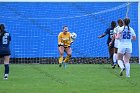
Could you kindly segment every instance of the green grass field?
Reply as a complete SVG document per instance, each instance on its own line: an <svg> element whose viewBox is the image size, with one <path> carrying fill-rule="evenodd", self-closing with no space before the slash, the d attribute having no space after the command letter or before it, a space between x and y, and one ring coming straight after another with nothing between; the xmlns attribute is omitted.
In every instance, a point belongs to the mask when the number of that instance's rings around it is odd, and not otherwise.
<svg viewBox="0 0 140 93"><path fill-rule="evenodd" d="M65 68L59 68L58 65L38 64L11 64L10 75L8 80L3 80L3 72L4 68L3 65L0 65L0 93L140 93L140 65L136 64L131 64L131 76L130 78L126 78L124 73L124 76L120 77L119 74L120 69L119 68L113 69L111 69L109 64L90 64L92 65L82 64L68 65L68 68L64 69Z"/></svg>

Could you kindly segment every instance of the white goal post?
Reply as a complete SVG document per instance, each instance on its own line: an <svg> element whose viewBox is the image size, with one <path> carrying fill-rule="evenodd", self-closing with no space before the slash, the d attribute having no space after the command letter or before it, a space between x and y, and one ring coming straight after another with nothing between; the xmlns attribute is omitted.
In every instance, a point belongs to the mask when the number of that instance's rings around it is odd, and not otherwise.
<svg viewBox="0 0 140 93"><path fill-rule="evenodd" d="M0 2L139 2L140 0L115 0L117 1L113 0L0 0Z"/></svg>
<svg viewBox="0 0 140 93"><path fill-rule="evenodd" d="M139 65L140 63L140 0L138 3L138 41L139 53Z"/></svg>

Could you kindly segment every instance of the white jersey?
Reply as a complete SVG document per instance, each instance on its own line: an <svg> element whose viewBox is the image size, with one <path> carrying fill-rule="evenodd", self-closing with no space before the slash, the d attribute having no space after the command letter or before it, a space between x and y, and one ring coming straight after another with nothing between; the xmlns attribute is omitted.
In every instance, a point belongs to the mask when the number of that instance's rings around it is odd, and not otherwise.
<svg viewBox="0 0 140 93"><path fill-rule="evenodd" d="M125 26L119 28L119 32L121 32L121 36L119 40L119 44L118 48L128 48L132 49L132 41L131 43L132 36L136 36L135 32L134 31L130 26L129 29L130 29L129 31L127 26L123 27Z"/></svg>
<svg viewBox="0 0 140 93"><path fill-rule="evenodd" d="M117 39L115 39L114 46L116 48L118 48L119 42L119 40ZM120 26L116 26L118 27L114 28L114 34L117 34L119 31Z"/></svg>

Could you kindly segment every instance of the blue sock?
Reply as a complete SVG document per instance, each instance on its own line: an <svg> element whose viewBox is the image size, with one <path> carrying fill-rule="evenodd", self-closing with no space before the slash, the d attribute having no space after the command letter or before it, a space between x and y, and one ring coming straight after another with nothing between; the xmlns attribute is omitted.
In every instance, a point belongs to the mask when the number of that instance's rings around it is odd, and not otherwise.
<svg viewBox="0 0 140 93"><path fill-rule="evenodd" d="M4 67L5 65L5 74L9 74L9 64L5 64Z"/></svg>

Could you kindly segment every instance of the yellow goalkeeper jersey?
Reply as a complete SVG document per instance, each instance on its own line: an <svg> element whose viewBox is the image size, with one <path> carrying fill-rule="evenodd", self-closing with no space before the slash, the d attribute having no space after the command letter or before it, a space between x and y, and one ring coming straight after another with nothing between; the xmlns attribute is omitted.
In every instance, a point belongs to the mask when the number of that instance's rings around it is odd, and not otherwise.
<svg viewBox="0 0 140 93"><path fill-rule="evenodd" d="M65 34L62 32L60 32L58 36L58 44L62 43L64 46L65 47L70 47L71 43L71 39L70 32L68 32Z"/></svg>

